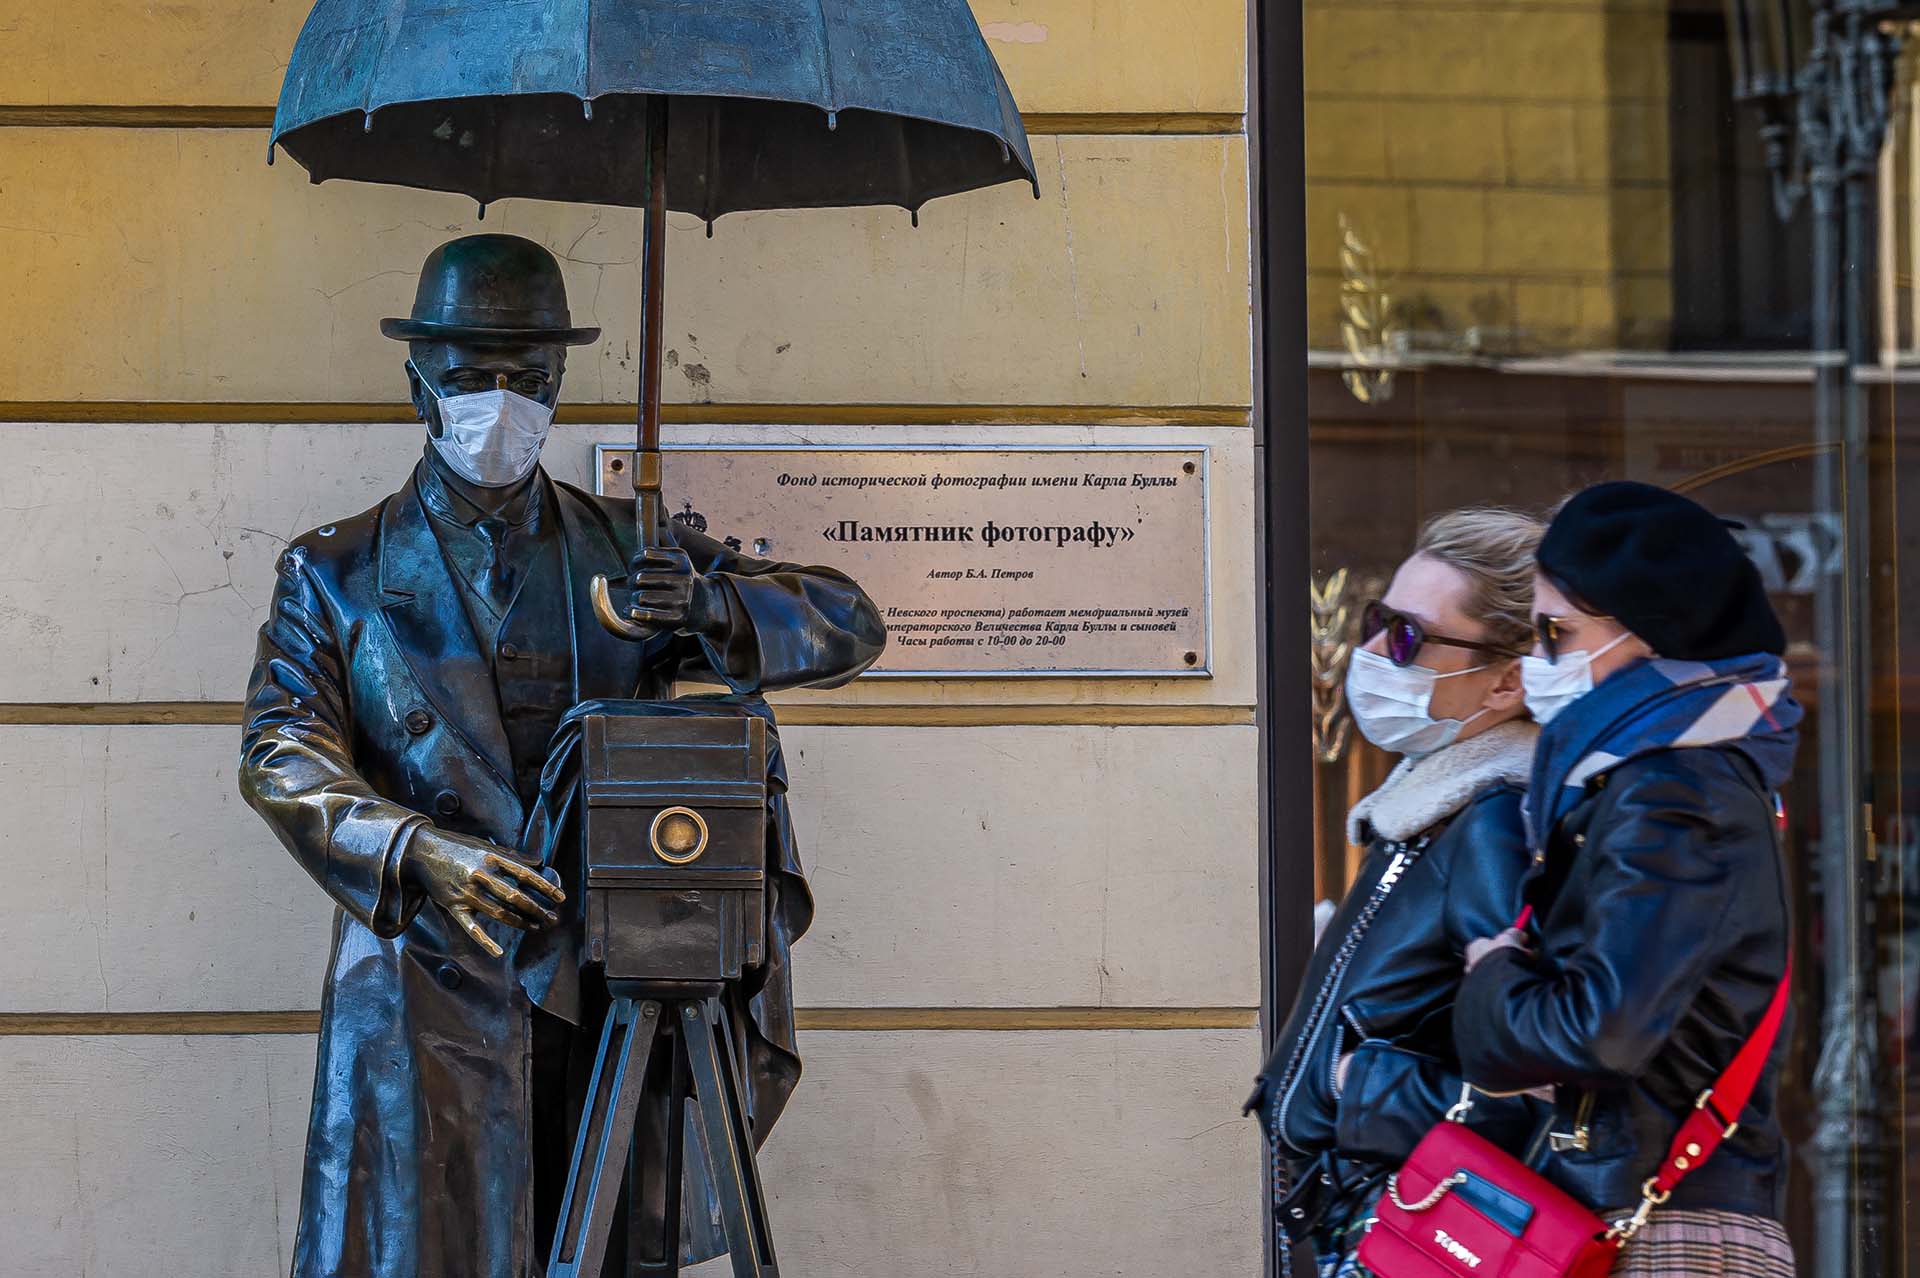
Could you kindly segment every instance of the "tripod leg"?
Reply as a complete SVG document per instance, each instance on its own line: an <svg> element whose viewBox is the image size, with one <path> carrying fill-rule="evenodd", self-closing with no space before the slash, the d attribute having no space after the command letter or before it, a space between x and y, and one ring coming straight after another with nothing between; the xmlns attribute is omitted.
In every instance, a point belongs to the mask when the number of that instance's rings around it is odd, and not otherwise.
<svg viewBox="0 0 1920 1278"><path fill-rule="evenodd" d="M690 1089L685 1051L681 1045L684 1035L669 1007L663 1011L658 1049L647 1073L636 1136L630 1156L629 1187L631 1202L628 1239L629 1264L634 1278L677 1278L680 1273L685 1108Z"/></svg>
<svg viewBox="0 0 1920 1278"><path fill-rule="evenodd" d="M694 1087L694 1100L699 1112L702 1145L718 1199L735 1278L778 1278L734 1058L725 1048L724 1010L714 998L699 1003L683 1004L681 1017Z"/></svg>
<svg viewBox="0 0 1920 1278"><path fill-rule="evenodd" d="M756 1146L750 1120L744 1082L738 1066L743 1057L734 1050L732 1024L719 1000L712 1000L708 1005L722 1067L720 1077L729 1094L728 1111L740 1156L743 1186L747 1192L749 1220L759 1246L765 1278L777 1278L777 1263L764 1191L758 1174Z"/></svg>
<svg viewBox="0 0 1920 1278"><path fill-rule="evenodd" d="M614 999L603 1030L572 1159L547 1274L549 1278L600 1278L612 1217L632 1137L642 1083L659 1022L660 1004L623 997Z"/></svg>

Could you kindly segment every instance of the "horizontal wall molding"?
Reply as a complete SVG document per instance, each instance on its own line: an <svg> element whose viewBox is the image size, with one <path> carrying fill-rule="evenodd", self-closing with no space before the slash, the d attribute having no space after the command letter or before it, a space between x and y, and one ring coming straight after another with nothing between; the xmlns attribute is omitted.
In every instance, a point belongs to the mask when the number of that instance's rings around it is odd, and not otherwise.
<svg viewBox="0 0 1920 1278"><path fill-rule="evenodd" d="M1028 133L1036 135L1095 135L1106 134L1191 135L1231 135L1245 132L1245 115L1218 113L1111 112L1107 113L1028 113L1024 118Z"/></svg>
<svg viewBox="0 0 1920 1278"><path fill-rule="evenodd" d="M978 1007L974 1008L801 1008L795 1013L801 1030L873 1032L930 1030L939 1031L1208 1030L1257 1028L1257 1008L1210 1007L1190 1008L1002 1008Z"/></svg>
<svg viewBox="0 0 1920 1278"><path fill-rule="evenodd" d="M901 1008L804 1008L796 1010L797 1026L804 1031L878 1032L946 1031L1010 1031L1229 1030L1257 1028L1257 1009L1226 1007L1178 1008L990 1008ZM0 1013L0 1036L131 1036L268 1035L312 1034L319 1029L318 1011L255 1011L249 1012L61 1013Z"/></svg>
<svg viewBox="0 0 1920 1278"><path fill-rule="evenodd" d="M815 404L738 402L662 404L662 422L680 425L838 426L842 425L943 426L1024 425L1245 427L1250 423L1250 407L1233 405L1083 405ZM0 401L0 422L224 424L418 424L410 405L397 402L122 401ZM637 405L620 403L562 403L555 417L559 423L631 425L636 421Z"/></svg>
<svg viewBox="0 0 1920 1278"><path fill-rule="evenodd" d="M195 129L199 128L266 129L273 125L274 107L243 105L190 105L0 104L0 127Z"/></svg>
<svg viewBox="0 0 1920 1278"><path fill-rule="evenodd" d="M1139 704L1053 705L839 705L800 703L774 706L779 720L791 726L900 727L1091 726L1250 726L1255 722L1253 706ZM243 707L237 702L156 702L0 703L0 726L211 726L241 724Z"/></svg>
<svg viewBox="0 0 1920 1278"><path fill-rule="evenodd" d="M270 129L276 110L270 106L230 105L48 105L0 104L0 127L196 129ZM1217 112L1036 112L1023 115L1026 131L1033 135L1232 135L1245 131L1244 114Z"/></svg>

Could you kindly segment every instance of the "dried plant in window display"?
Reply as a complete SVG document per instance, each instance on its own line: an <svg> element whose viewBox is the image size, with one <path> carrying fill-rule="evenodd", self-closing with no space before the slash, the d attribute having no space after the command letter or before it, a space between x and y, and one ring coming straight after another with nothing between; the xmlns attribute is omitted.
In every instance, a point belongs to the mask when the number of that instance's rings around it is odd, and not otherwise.
<svg viewBox="0 0 1920 1278"><path fill-rule="evenodd" d="M1394 347L1397 331L1392 316L1392 297L1379 284L1372 250L1363 242L1346 213L1339 216L1341 272L1341 333L1345 348L1354 366L1341 374L1350 393L1362 403L1383 403L1392 397L1394 386Z"/></svg>
<svg viewBox="0 0 1920 1278"><path fill-rule="evenodd" d="M1352 649L1350 595L1348 588L1348 571L1344 567L1327 574L1315 574L1310 580L1310 658L1312 667L1313 739L1316 762L1329 764L1338 762L1345 752L1351 735L1352 721L1345 711L1344 681Z"/></svg>

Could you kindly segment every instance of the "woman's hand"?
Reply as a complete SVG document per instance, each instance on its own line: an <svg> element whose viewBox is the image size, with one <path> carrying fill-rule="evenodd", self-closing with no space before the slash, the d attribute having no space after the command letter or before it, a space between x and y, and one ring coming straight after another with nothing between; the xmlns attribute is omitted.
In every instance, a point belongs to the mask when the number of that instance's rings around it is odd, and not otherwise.
<svg viewBox="0 0 1920 1278"><path fill-rule="evenodd" d="M1475 940L1469 943L1465 951L1465 971L1469 973L1488 956L1500 949L1514 948L1528 954L1533 952L1524 933L1516 928L1509 928L1494 936ZM1532 1098L1550 1104L1554 1103L1556 1095L1554 1084L1546 1084L1513 1094Z"/></svg>
<svg viewBox="0 0 1920 1278"><path fill-rule="evenodd" d="M1478 939L1469 943L1465 951L1465 970L1469 973L1489 955L1499 949L1516 948L1525 953L1532 953L1524 934L1515 929L1509 928L1492 937Z"/></svg>

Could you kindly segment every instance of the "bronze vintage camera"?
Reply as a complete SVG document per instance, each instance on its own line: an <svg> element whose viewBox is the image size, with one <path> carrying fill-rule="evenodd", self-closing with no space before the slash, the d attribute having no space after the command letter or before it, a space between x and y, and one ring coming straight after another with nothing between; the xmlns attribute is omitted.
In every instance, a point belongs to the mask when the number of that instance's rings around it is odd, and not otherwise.
<svg viewBox="0 0 1920 1278"><path fill-rule="evenodd" d="M764 961L766 919L767 730L764 720L751 716L648 717L595 715L584 719L584 828L586 960L602 967L610 986L726 982Z"/></svg>
<svg viewBox="0 0 1920 1278"><path fill-rule="evenodd" d="M729 983L764 961L767 921L768 723L750 713L685 713L686 706L612 702L628 712L582 716L582 860L585 881L583 965L602 969L611 998L572 1160L547 1278L599 1278L652 1052L670 1053L663 1167L656 1216L665 1232L641 1256L642 1271L668 1277L679 1272L684 1109L692 1111L736 1278L778 1278L731 1023L720 997Z"/></svg>

